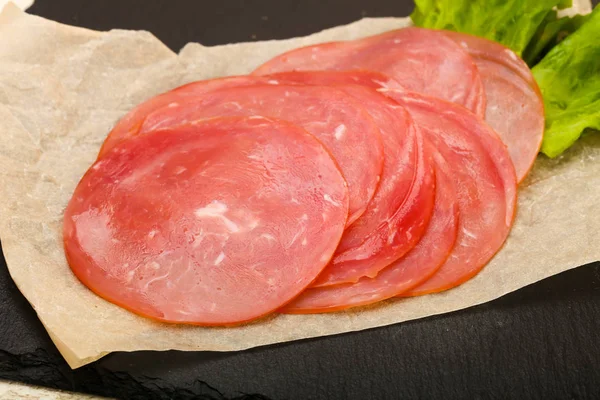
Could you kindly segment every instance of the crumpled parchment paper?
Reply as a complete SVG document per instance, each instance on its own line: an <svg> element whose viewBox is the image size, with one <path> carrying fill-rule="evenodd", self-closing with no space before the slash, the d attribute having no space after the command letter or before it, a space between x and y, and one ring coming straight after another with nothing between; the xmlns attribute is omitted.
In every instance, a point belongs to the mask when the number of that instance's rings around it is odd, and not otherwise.
<svg viewBox="0 0 600 400"><path fill-rule="evenodd" d="M12 278L33 307L60 351L73 368L89 363L112 351L159 350L169 349L231 351L280 342L365 329L452 311L483 303L557 273L600 259L600 135L589 135L561 158L553 160L539 157L530 176L520 189L518 216L511 234L504 248L480 274L462 286L444 293L415 298L387 301L380 305L340 313L316 315L278 315L238 328L206 328L158 323L135 315L98 297L81 284L70 271L63 252L61 234L63 211L79 179L94 160L101 143L115 122L136 104L156 94L192 80L249 72L272 56L294 47L330 40L354 38L408 25L410 20L390 18L367 19L302 38L287 40L236 44L214 47L189 44L177 55L149 33L115 30L102 33L63 25L24 13L10 4L0 16L0 225L2 246Z"/></svg>
<svg viewBox="0 0 600 400"><path fill-rule="evenodd" d="M34 2L34 0L13 0L12 3L20 8L20 9L25 10L32 6ZM0 0L0 12L3 8L7 4L12 2L9 0Z"/></svg>

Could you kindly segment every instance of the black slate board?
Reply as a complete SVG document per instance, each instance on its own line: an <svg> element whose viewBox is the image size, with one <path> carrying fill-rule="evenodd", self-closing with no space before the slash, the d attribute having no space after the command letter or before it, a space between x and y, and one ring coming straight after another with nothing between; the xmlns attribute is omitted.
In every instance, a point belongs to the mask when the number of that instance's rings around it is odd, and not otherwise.
<svg viewBox="0 0 600 400"><path fill-rule="evenodd" d="M71 390L129 399L223 399L227 398L320 399L476 398L481 399L525 398L532 399L600 399L600 347L596 338L600 328L600 262L563 273L484 305L449 314L367 331L269 346L236 353L190 352L144 352L112 354L88 366L72 371L61 358L29 305L11 281L3 258L0 267L0 378ZM142 0L38 0L30 12L64 23L102 30L114 28L149 30L176 51L190 40L212 45L230 42L294 37L356 20L363 16L405 16L412 10L412 0L343 0L329 1L253 0L196 1Z"/></svg>

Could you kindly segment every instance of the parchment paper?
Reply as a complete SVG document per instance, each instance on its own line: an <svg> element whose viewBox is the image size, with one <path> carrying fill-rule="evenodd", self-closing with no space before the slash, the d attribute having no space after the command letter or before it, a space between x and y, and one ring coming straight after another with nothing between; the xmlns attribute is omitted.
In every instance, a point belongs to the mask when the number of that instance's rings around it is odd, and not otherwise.
<svg viewBox="0 0 600 400"><path fill-rule="evenodd" d="M486 302L551 275L600 259L600 136L590 134L564 156L555 160L539 158L531 175L521 187L517 221L505 247L479 275L464 285L444 293L409 299L388 301L381 305L342 313L301 316L277 315L239 328L207 328L161 324L139 317L99 298L81 284L70 271L63 253L61 235L62 213L78 181L94 159L101 143L114 123L133 106L155 94L192 80L248 72L269 58L292 47L336 39L350 39L408 25L409 19L366 19L307 37L289 40L237 44L207 48L197 44L188 44L178 56L149 33L116 30L104 33L71 27L28 15L9 5L0 16L0 129L0 238L11 276L32 305L60 351L73 369L113 351L162 350L166 349L232 351L268 344L371 328L456 310Z"/></svg>
<svg viewBox="0 0 600 400"><path fill-rule="evenodd" d="M20 8L20 9L25 10L32 6L34 2L34 0L14 0L12 3ZM10 3L11 1L7 0L0 0L0 10L2 10L6 4Z"/></svg>

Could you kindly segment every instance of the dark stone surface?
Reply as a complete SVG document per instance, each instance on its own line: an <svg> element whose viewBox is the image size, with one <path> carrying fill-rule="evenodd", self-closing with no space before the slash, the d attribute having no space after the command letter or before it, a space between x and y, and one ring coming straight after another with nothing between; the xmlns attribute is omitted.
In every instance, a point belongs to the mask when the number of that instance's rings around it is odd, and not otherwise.
<svg viewBox="0 0 600 400"><path fill-rule="evenodd" d="M115 28L148 30L153 33L176 52L191 40L206 45L213 45L245 41L289 38L297 36L307 35L323 29L352 22L364 16L376 17L381 16L406 16L413 10L413 0L300 0L146 0L110 0L92 1L70 0L37 0L30 12L50 19L69 24L99 30L107 30Z"/></svg>
<svg viewBox="0 0 600 400"><path fill-rule="evenodd" d="M444 315L366 331L264 347L235 353L191 352L144 352L112 354L88 366L72 371L61 358L29 305L11 281L3 258L0 267L0 378L65 389L130 399L219 399L230 398L315 399L460 398L489 399L521 398L536 399L600 399L600 350L597 339L600 328L600 264L596 263L557 275L487 304ZM62 22L103 30L114 28L149 30L175 50L190 40L209 45L248 40L293 37L355 20L363 16L401 16L410 13L412 2L405 0L340 1L236 0L223 1L107 0L90 2L78 0L38 0L30 12Z"/></svg>

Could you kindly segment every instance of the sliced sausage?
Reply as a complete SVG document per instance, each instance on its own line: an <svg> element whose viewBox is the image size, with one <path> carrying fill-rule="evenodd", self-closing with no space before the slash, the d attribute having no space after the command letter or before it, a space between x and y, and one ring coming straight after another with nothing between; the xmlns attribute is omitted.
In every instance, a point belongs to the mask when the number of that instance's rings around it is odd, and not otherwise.
<svg viewBox="0 0 600 400"><path fill-rule="evenodd" d="M187 101L202 94L219 88L241 86L248 85L256 83L256 78L245 76L230 77L194 82L184 85L162 94L153 97L135 107L122 118L117 123L113 128L104 142L99 152L99 158L114 146L121 141L131 137L137 135L140 127L147 115L161 108L169 105Z"/></svg>
<svg viewBox="0 0 600 400"><path fill-rule="evenodd" d="M287 120L302 127L322 141L338 163L348 183L350 195L350 213L348 224L354 222L365 210L379 183L384 161L383 147L378 127L359 101L339 90L323 86L275 85L263 84L253 86L233 87L209 91L189 101L175 103L157 110L146 116L137 134L139 134L200 119L221 116L240 116L261 115Z"/></svg>
<svg viewBox="0 0 600 400"><path fill-rule="evenodd" d="M356 281L365 276L373 276L413 248L425 232L433 209L434 189L434 179L429 154L424 148L423 138L402 106L372 89L386 84L387 77L371 72L342 72L322 71L318 72L292 72L270 75L269 79L284 83L296 83L334 86L360 101L379 127L382 136L385 159L381 181L376 193L364 214L349 227L344 234L333 261L321 274L313 286L327 286Z"/></svg>
<svg viewBox="0 0 600 400"><path fill-rule="evenodd" d="M463 48L447 37L442 32L414 27L408 27L357 40L320 44L296 49L280 55L267 62L254 71L253 75L262 75L285 71L312 70L349 70L362 69L380 72L397 81L405 90L414 91L437 97L463 105L482 117L485 111L485 96L478 70L472 58Z"/></svg>
<svg viewBox="0 0 600 400"><path fill-rule="evenodd" d="M496 131L507 146L516 171L518 182L522 181L531 168L540 149L543 137L545 122L543 99L538 86L527 64L512 51L500 44L480 37L454 32L446 32L448 36L457 42L471 54L479 70L483 84L487 101L485 120Z"/></svg>
<svg viewBox="0 0 600 400"><path fill-rule="evenodd" d="M511 160L506 148L498 136L485 122L463 107L438 99L420 94L395 91L388 91L387 94L395 99L406 108L429 142L433 144L450 167L455 184L460 215L459 230L456 244L445 264L428 280L407 294L413 295L436 292L451 288L467 280L479 272L503 245L511 228L515 213L516 195L516 178Z"/></svg>
<svg viewBox="0 0 600 400"><path fill-rule="evenodd" d="M90 168L78 185L67 207L64 218L64 245L70 268L83 283L100 296L136 313L162 321L203 325L227 325L255 319L284 305L311 283L331 258L344 230L348 209L348 192L343 176L325 148L311 135L299 127L284 122L258 117L245 118L219 118L137 136L116 146Z"/></svg>
<svg viewBox="0 0 600 400"><path fill-rule="evenodd" d="M376 276L372 278L364 277L357 282L325 287L311 288L307 289L299 296L279 311L285 313L312 313L336 311L358 306L372 304L398 295L418 285L433 275L444 263L453 247L457 236L458 220L458 207L451 177L446 170L448 167L438 154L436 158L436 202L432 217L426 232L415 248L410 251L407 255L385 268Z"/></svg>

